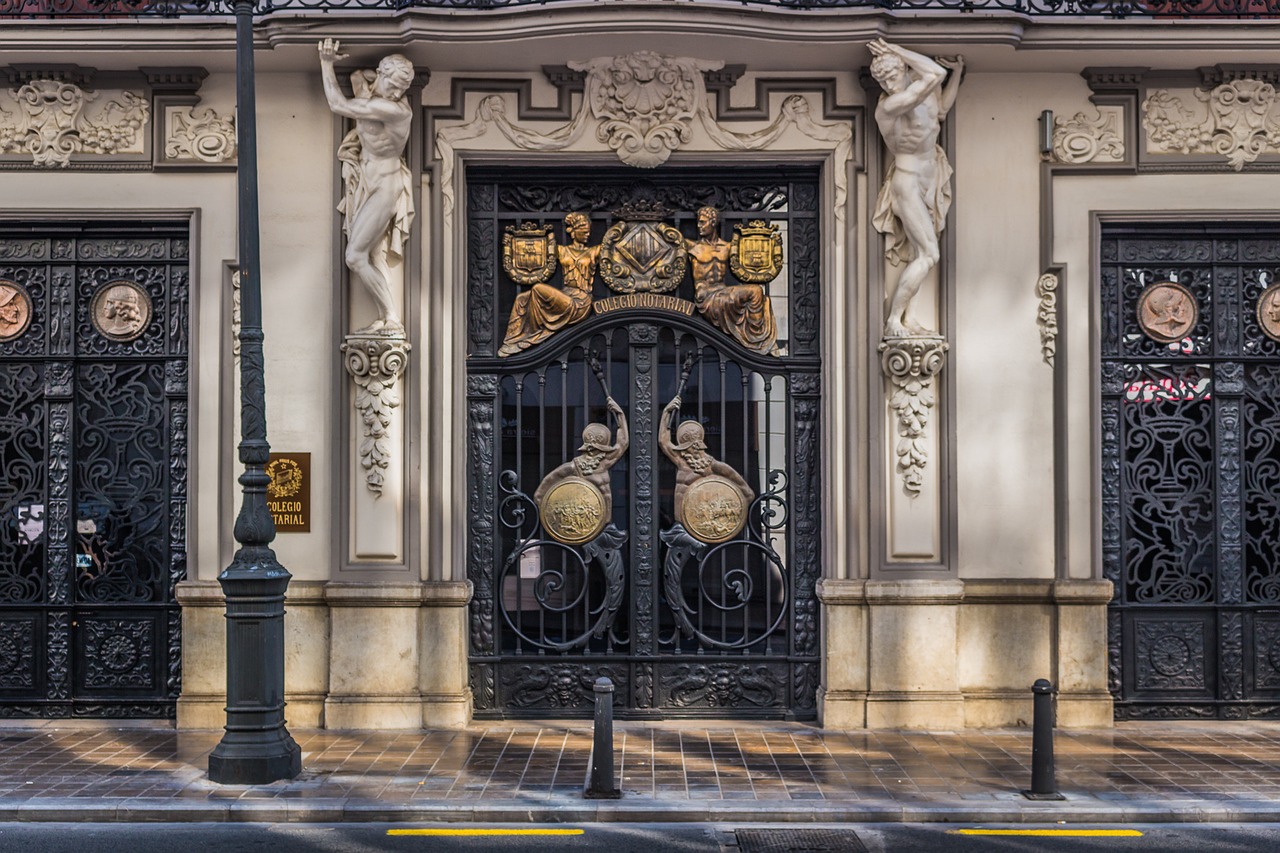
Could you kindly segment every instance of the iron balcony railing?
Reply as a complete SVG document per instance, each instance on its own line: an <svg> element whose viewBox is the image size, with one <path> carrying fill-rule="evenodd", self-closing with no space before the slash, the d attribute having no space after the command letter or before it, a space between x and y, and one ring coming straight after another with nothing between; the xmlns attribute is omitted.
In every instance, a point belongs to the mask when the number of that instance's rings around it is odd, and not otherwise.
<svg viewBox="0 0 1280 853"><path fill-rule="evenodd" d="M690 0L704 5L756 7L795 11L820 10L986 13L1006 13L1034 17L1134 19L1242 19L1280 17L1280 0ZM0 18L53 19L78 19L138 17L227 16L234 13L235 0L14 0L0 0ZM383 11L392 12L421 9L481 11L567 4L591 5L590 0L254 0L254 13L259 16L277 12ZM607 4L622 0L595 0Z"/></svg>

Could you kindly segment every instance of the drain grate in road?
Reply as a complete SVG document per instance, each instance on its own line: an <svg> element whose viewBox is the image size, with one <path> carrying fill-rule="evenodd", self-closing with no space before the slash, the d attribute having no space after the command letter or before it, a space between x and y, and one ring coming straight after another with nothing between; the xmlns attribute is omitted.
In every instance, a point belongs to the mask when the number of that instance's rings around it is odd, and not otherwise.
<svg viewBox="0 0 1280 853"><path fill-rule="evenodd" d="M739 829L735 832L740 853L867 853L867 849L861 842L853 830L837 829Z"/></svg>

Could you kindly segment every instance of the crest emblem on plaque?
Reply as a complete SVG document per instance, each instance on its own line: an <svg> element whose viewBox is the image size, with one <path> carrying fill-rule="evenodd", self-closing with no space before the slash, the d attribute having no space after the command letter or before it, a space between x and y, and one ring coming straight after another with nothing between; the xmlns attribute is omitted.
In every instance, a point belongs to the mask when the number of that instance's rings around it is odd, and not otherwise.
<svg viewBox="0 0 1280 853"><path fill-rule="evenodd" d="M744 224L735 225L730 247L729 264L733 273L740 281L753 284L768 284L781 272L783 257L783 241L777 226L758 219Z"/></svg>
<svg viewBox="0 0 1280 853"><path fill-rule="evenodd" d="M668 213L661 205L637 204L614 212L621 219L608 229L602 240L600 258L600 276L613 291L623 293L646 292L667 292L675 290L684 278L687 265L687 250L684 238L676 228L662 221Z"/></svg>
<svg viewBox="0 0 1280 853"><path fill-rule="evenodd" d="M506 226L503 237L503 269L512 280L523 285L532 285L544 283L553 275L556 267L556 242L552 226L525 221L517 226Z"/></svg>

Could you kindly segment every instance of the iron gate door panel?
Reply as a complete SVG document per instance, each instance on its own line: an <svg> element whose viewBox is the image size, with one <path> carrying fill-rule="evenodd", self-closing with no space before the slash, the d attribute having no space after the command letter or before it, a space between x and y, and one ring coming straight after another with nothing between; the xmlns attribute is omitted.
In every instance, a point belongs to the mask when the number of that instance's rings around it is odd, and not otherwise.
<svg viewBox="0 0 1280 853"><path fill-rule="evenodd" d="M5 468L0 484L0 717L172 717L180 687L180 618L173 587L185 574L187 429L188 237L185 223L122 224L58 223L0 227L0 460Z"/></svg>
<svg viewBox="0 0 1280 853"><path fill-rule="evenodd" d="M1280 431L1280 241L1280 227L1224 224L1218 225L1105 226L1101 243L1102 519L1104 573L1117 587L1109 615L1109 675L1118 719L1280 717Z"/></svg>
<svg viewBox="0 0 1280 853"><path fill-rule="evenodd" d="M612 678L621 715L813 718L818 677L819 473L818 198L816 169L734 169L732 174L667 167L636 183L633 172L485 169L468 172L468 252L469 577L476 588L471 605L470 674L477 717L590 715L596 677ZM706 206L720 211L716 226L740 238L731 251L737 282L766 282L716 297L701 266L679 267L709 237L697 211ZM586 479L608 470L599 501ZM711 300L729 296L736 312L715 313ZM551 500L560 485L586 502ZM590 225L574 224L573 211L587 215Z"/></svg>

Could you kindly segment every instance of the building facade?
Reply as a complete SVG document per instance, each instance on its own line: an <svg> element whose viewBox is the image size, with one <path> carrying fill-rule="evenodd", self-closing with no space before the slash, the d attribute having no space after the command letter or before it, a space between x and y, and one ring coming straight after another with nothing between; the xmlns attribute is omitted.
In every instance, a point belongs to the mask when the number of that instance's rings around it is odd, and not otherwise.
<svg viewBox="0 0 1280 853"><path fill-rule="evenodd" d="M838 728L1004 726L1029 722L1033 680L1054 681L1061 726L1108 726L1114 718L1263 718L1280 714L1280 283L1280 124L1275 85L1273 8L1133 7L1127 16L1039 8L881 9L846 3L559 3L450 3L329 13L298 7L260 16L255 29L266 400L276 555L287 568L286 693L290 726L352 729L460 726L474 718L587 716L596 677L612 678L620 716L811 719ZM226 627L218 575L232 560L238 496L238 290L234 31L228 18L186 6L110 20L24 7L0 31L8 87L0 101L0 333L0 715L175 718L181 728L221 728L226 700Z"/></svg>

